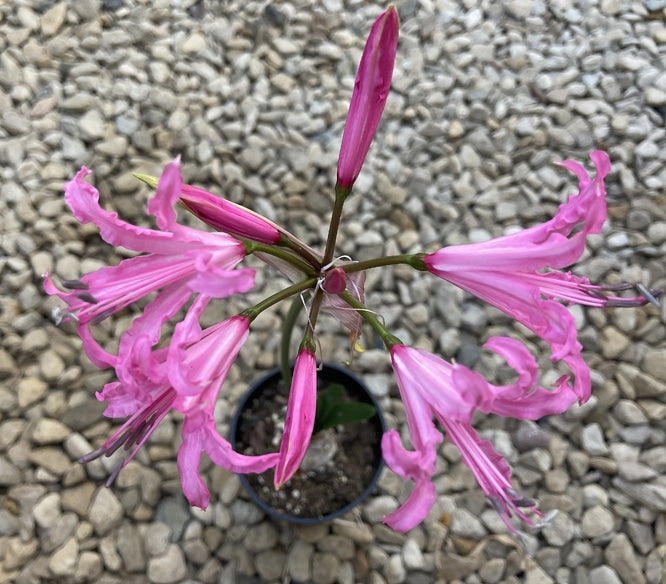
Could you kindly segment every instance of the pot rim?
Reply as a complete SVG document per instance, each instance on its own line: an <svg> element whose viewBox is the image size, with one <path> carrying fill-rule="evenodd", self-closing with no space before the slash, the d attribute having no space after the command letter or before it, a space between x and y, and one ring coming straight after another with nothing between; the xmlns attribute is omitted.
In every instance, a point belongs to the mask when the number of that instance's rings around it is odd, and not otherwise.
<svg viewBox="0 0 666 584"><path fill-rule="evenodd" d="M245 474L237 474L241 483L255 504L272 517L286 521L294 524L311 525L329 522L342 516L365 500L375 489L385 464L379 447L379 458L372 478L361 493L352 501L340 509L320 517L301 517L277 511L262 499L250 484ZM322 362L318 371L318 376L327 370L332 371L337 375L346 377L367 395L368 399L375 409L377 421L383 435L387 430L386 422L378 400L363 381L352 372L336 363ZM230 433L230 440L232 447L236 448L236 434L240 420L241 413L257 391L272 378L281 375L281 367L275 367L252 383L239 402L231 422Z"/></svg>

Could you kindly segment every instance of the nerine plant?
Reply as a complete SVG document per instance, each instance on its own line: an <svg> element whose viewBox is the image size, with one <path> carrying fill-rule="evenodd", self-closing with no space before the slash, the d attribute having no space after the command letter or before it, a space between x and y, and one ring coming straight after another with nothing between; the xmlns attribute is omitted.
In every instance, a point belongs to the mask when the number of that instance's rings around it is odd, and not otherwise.
<svg viewBox="0 0 666 584"><path fill-rule="evenodd" d="M406 415L410 446L405 446L396 430L387 431L382 440L383 457L394 472L415 484L409 498L384 521L397 530L406 531L423 520L435 501L434 475L437 447L443 437L434 420L457 447L490 501L513 532L512 515L532 525L531 515L541 516L536 502L521 495L511 484L509 466L488 441L481 439L470 423L475 411L531 420L562 412L576 402L584 403L591 394L590 371L582 357L573 317L564 304L619 308L655 303L664 290L650 290L639 284L599 285L565 270L582 256L587 235L599 233L606 218L604 179L611 169L608 155L597 149L590 156L597 172L592 178L581 164L570 159L559 164L578 178L578 188L547 222L481 243L448 246L431 253L406 254L359 261L336 258L336 245L344 204L350 195L376 131L389 92L398 40L398 15L391 6L373 23L359 66L340 149L335 197L324 251L314 250L283 228L254 212L182 181L179 158L168 164L159 178L136 175L157 189L146 208L158 226L154 230L127 223L100 206L98 191L83 179L91 172L84 167L65 186L65 199L79 222L96 224L105 242L143 254L87 274L77 281L62 281L63 292L46 273L45 291L64 300L68 308L56 310L56 321L75 320L86 353L97 367L113 367L118 380L107 384L96 397L107 402L105 416L128 419L100 448L81 459L83 463L124 448L126 455L107 478L109 486L171 409L183 415L182 436L177 463L185 496L191 504L205 509L211 496L198 471L203 451L214 463L236 473L257 473L274 467L276 489L286 482L301 465L316 421L316 329L321 310L331 311L350 332L353 345L358 340L363 320L372 326L389 352ZM506 337L491 337L483 347L499 354L518 373L516 382L495 386L467 367L418 348L407 346L387 329L378 313L366 307L363 288L365 271L402 263L443 279L484 300L528 328L550 346L552 361L561 361L571 370L548 389L539 385L537 361L520 341ZM252 322L270 306L308 292L307 324L293 368L284 431L279 452L258 456L241 455L217 432L213 409L226 375L248 336ZM288 275L293 284L224 321L202 329L199 318L211 300L245 293L253 287L255 270L238 266L251 253ZM103 349L92 334L97 323L152 293L157 293L121 335L116 353ZM216 230L211 233L177 223L175 208L176 203ZM167 344L162 337L163 325L190 303ZM320 399L319 416L332 415ZM613 295L634 288L636 296Z"/></svg>

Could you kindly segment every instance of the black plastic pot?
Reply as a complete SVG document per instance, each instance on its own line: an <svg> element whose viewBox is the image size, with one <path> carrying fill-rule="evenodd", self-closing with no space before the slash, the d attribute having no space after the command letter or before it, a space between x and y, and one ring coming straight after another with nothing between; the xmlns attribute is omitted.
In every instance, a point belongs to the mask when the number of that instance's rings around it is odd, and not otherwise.
<svg viewBox="0 0 666 584"><path fill-rule="evenodd" d="M332 512L315 517L290 514L277 510L261 497L245 475L239 475L240 481L254 502L270 516L293 523L310 525L328 522L343 515L359 504L369 496L375 488L383 466L380 440L387 427L378 402L361 380L344 368L332 363L324 363L318 373L318 381L320 385L338 383L344 386L350 400L372 404L377 414L370 419L356 424L369 424L374 428L377 439L373 447L372 474L363 491L350 502ZM252 384L239 403L231 424L230 441L236 450L241 436L240 432L244 411L252 406L254 400L265 400L264 394L281 379L281 368L276 368Z"/></svg>

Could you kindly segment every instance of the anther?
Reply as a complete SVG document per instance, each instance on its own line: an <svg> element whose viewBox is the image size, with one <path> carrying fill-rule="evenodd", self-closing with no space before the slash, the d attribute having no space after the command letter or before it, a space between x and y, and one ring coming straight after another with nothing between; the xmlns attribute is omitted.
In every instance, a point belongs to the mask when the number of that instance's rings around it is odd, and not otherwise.
<svg viewBox="0 0 666 584"><path fill-rule="evenodd" d="M62 280L63 287L74 290L88 290L89 288L88 284L79 280Z"/></svg>
<svg viewBox="0 0 666 584"><path fill-rule="evenodd" d="M506 506L496 495L492 495L492 494L487 497L491 503L496 512L501 516L511 515Z"/></svg>
<svg viewBox="0 0 666 584"><path fill-rule="evenodd" d="M102 456L107 450L100 448L84 455L79 458L78 461L81 464L85 464L94 460Z"/></svg>
<svg viewBox="0 0 666 584"><path fill-rule="evenodd" d="M113 311L112 309L107 309L98 314L93 318L91 319L90 323L93 325L97 325L99 324L114 312Z"/></svg>
<svg viewBox="0 0 666 584"><path fill-rule="evenodd" d="M535 507L537 503L535 500L524 496L523 494L512 488L506 488L505 491L507 495L511 498L513 504L517 507Z"/></svg>
<svg viewBox="0 0 666 584"><path fill-rule="evenodd" d="M628 282L624 282L616 284L609 284L600 286L601 289L606 291L613 292L629 290L635 288L635 284Z"/></svg>
<svg viewBox="0 0 666 584"><path fill-rule="evenodd" d="M82 291L84 292L78 292L75 296L81 300L82 300L91 304L96 304L100 301L93 296L93 295L88 292Z"/></svg>

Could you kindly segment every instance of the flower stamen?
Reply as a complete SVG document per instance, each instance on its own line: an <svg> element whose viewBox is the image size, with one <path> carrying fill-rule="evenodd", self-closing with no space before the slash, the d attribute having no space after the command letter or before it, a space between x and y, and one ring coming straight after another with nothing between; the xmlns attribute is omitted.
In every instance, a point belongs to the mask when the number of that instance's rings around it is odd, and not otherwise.
<svg viewBox="0 0 666 584"><path fill-rule="evenodd" d="M89 285L84 282L80 280L62 280L61 282L62 286L68 289L77 290L89 290Z"/></svg>
<svg viewBox="0 0 666 584"><path fill-rule="evenodd" d="M105 483L107 487L111 486L120 472L133 458L144 443L170 410L177 395L176 391L172 388L168 388L147 406L137 412L130 418L99 448L79 458L80 464L85 464L103 456L110 457L121 447L130 454L123 458L113 470Z"/></svg>
<svg viewBox="0 0 666 584"><path fill-rule="evenodd" d="M650 290L644 284L640 283L623 282L617 284L596 286L585 284L579 284L580 290L591 297L603 301L602 306L615 307L636 307L643 306L649 303L659 308L661 305L659 298L665 293L666 289L663 288ZM634 297L606 296L605 292L618 292L627 290L634 290L638 292L640 296Z"/></svg>
<svg viewBox="0 0 666 584"><path fill-rule="evenodd" d="M99 303L99 300L93 296L93 295L88 292L82 291L84 292L77 292L76 297L85 302L87 302L91 304L95 304Z"/></svg>

